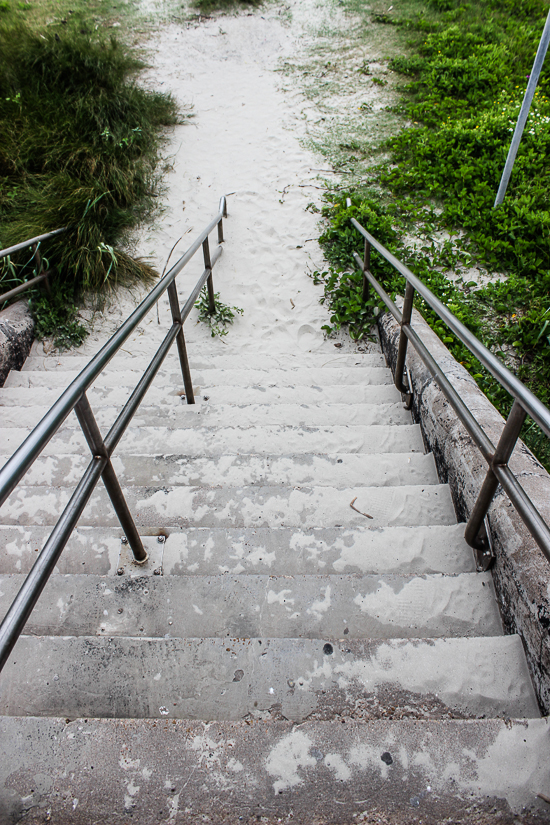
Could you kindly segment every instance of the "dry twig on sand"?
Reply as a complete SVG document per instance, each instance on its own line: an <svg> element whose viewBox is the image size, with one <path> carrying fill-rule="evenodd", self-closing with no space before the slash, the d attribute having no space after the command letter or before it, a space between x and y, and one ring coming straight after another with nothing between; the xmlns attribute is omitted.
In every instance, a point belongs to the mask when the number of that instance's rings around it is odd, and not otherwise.
<svg viewBox="0 0 550 825"><path fill-rule="evenodd" d="M373 519L373 516L372 516L368 514L364 513L354 506L355 502L358 498L356 497L351 501L350 506L353 510L369 519Z"/></svg>

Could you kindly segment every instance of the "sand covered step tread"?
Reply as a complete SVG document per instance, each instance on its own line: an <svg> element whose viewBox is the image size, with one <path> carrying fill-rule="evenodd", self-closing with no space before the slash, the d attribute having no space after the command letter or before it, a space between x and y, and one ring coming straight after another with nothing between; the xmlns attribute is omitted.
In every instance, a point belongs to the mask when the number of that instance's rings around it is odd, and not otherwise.
<svg viewBox="0 0 550 825"><path fill-rule="evenodd" d="M456 576L430 575L420 576L363 576L359 575L269 576L121 576L114 579L89 575L52 575L25 627L26 635L125 636L168 638L214 637L225 638L344 638L348 639L429 638L502 635L502 627L490 574L463 573ZM0 576L0 614L4 614L24 580L22 575Z"/></svg>
<svg viewBox="0 0 550 825"><path fill-rule="evenodd" d="M271 425L242 428L237 426L214 429L189 430L159 426L155 427L138 427L130 425L116 448L116 454L136 454L163 455L169 450L170 454L194 456L216 456L228 454L266 455L355 453L372 454L417 452L424 453L424 446L419 424L402 425L291 427ZM81 429L64 424L44 448L42 455L57 455L89 452ZM22 444L32 430L28 428L0 428L0 440L3 452L12 453Z"/></svg>
<svg viewBox="0 0 550 825"><path fill-rule="evenodd" d="M154 529L141 536L150 559L143 565L134 565L129 547L121 544L122 528L80 526L74 531L57 564L55 572L62 574L92 573L98 575L115 576L120 569L126 574L137 577L163 572L165 576L218 575L222 573L234 575L255 575L374 574L394 573L404 575L434 573L456 574L475 571L474 555L464 540L464 524L444 526L365 528L314 528L306 531L290 528L188 528L170 531ZM5 552L0 556L0 574L25 573L30 570L51 532L52 527L0 525L0 539Z"/></svg>
<svg viewBox="0 0 550 825"><path fill-rule="evenodd" d="M243 428L261 425L326 426L346 426L399 425L412 423L411 416L400 401L386 404L302 404L210 405L206 402L188 405L183 398L181 403L155 403L155 395L153 391L139 407L132 420L133 427L159 425L192 429L222 427L230 423ZM27 427L34 428L48 411L48 406L0 406L0 427ZM121 411L121 407L107 407L101 406L95 412L97 423L101 428L108 429L114 422ZM72 413L67 422L76 427L76 417Z"/></svg>
<svg viewBox="0 0 550 825"><path fill-rule="evenodd" d="M114 453L113 462L119 481L125 486L172 486L176 485L217 487L225 485L234 486L269 486L286 484L292 486L306 485L342 487L359 486L395 486L424 484L433 485L438 483L437 471L433 454L409 453L397 453L365 456L361 454L306 454L278 456L244 455L229 455L213 457L192 457L179 455L151 456ZM54 487L70 486L80 480L89 462L89 456L84 454L40 456L24 476L23 486L44 485ZM0 467L10 457L0 457Z"/></svg>
<svg viewBox="0 0 550 825"><path fill-rule="evenodd" d="M306 404L310 405L339 403L374 404L397 403L401 401L401 396L394 384L329 386L308 387L304 386L284 387L247 386L243 387L225 386L206 387L195 381L193 382L196 403L207 401L211 407L218 404L233 405L237 403L242 406L252 404L264 405L281 404ZM60 397L63 387L51 389L44 387L40 389L39 397L33 387L0 387L0 406L34 406L38 403L49 407ZM98 383L87 391L90 403L94 409L98 406L122 407L128 399L134 387L128 386L103 387ZM145 404L158 403L180 405L185 395L182 379L180 375L173 383L159 385L156 381L145 397Z"/></svg>
<svg viewBox="0 0 550 825"><path fill-rule="evenodd" d="M0 678L0 715L58 716L168 718L238 721L243 719L303 721L307 719L448 718L478 717L535 718L540 716L519 636L417 640L219 639L162 639L22 636Z"/></svg>
<svg viewBox="0 0 550 825"><path fill-rule="evenodd" d="M379 350L366 353L326 354L322 355L305 353L257 354L238 351L232 354L218 355L207 352L203 354L194 351L188 353L191 370L224 369L232 368L261 370L274 369L292 369L296 367L311 367L327 369L335 369L357 367L387 367L383 352ZM73 371L81 370L88 365L93 356L84 356L73 354L39 355L32 352L25 362L20 371ZM131 357L121 352L110 363L110 368L138 370L147 368L152 357L139 354ZM173 348L165 359L164 366L171 365L175 370L179 365L177 353Z"/></svg>
<svg viewBox="0 0 550 825"><path fill-rule="evenodd" d="M384 366L375 367L342 367L335 369L316 367L296 367L292 369L275 369L267 370L245 369L223 369L193 370L192 381L204 387L237 386L247 387L255 385L263 387L328 386L341 386L390 384L393 382L391 370ZM23 387L38 388L67 387L79 374L80 370L46 371L42 370L34 371L10 371L5 383L5 387ZM117 370L108 366L94 382L104 387L136 386L144 371L137 369L129 369ZM182 383L182 372L174 366L171 370L161 368L155 379L153 386Z"/></svg>
<svg viewBox="0 0 550 825"><path fill-rule="evenodd" d="M391 487L359 487L355 488L299 487L289 489L288 485L214 488L198 487L163 487L123 488L125 499L137 525L153 527L189 526L200 527L296 527L300 528L369 526L373 528L395 526L449 525L457 522L448 484ZM7 500L0 511L0 524L54 524L74 492L71 488L25 487L20 485ZM98 486L94 491L79 521L81 525L117 527L119 523L106 491Z"/></svg>
<svg viewBox="0 0 550 825"><path fill-rule="evenodd" d="M58 718L0 717L0 758L17 790L17 798L32 798L47 766L47 784L39 785L53 821L74 821L74 799L85 815L82 821L113 822L113 811L122 812L123 798L129 798L123 817L149 823L177 808L173 800L185 800L187 821L236 822L239 816L263 816L267 810L273 820L286 818L291 805L294 821L327 823L350 820L359 809L372 819L373 807L363 800L376 800L375 817L394 824L419 816L429 825L445 822L494 822L511 825L527 815L535 825L548 821L546 804L536 796L546 784L550 754L549 720L412 720L332 721L290 722L205 722L188 720L69 719L64 715ZM32 741L32 748L19 745Z"/></svg>

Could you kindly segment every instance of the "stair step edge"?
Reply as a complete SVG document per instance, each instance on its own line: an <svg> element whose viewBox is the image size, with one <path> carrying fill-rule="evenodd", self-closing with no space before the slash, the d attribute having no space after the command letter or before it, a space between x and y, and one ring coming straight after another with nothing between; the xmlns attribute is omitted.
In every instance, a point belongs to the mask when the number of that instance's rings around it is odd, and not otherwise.
<svg viewBox="0 0 550 825"><path fill-rule="evenodd" d="M370 719L406 716L410 718L496 717L535 718L540 717L520 637L390 640L223 639L216 638L174 639L21 636L1 678L0 715L56 715L97 717L200 718L207 720L286 719L301 723L306 719ZM137 681L139 691L132 690Z"/></svg>

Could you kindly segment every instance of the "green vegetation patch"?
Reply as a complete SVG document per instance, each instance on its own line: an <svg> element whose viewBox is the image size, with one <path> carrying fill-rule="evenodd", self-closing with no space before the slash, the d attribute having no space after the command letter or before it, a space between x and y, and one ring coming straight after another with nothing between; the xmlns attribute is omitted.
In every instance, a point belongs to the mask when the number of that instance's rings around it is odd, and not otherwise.
<svg viewBox="0 0 550 825"><path fill-rule="evenodd" d="M199 9L204 14L208 14L211 12L230 12L245 8L253 9L261 5L262 0L194 0L193 5Z"/></svg>
<svg viewBox="0 0 550 825"><path fill-rule="evenodd" d="M68 227L67 233L43 245L42 254L46 256L53 271L53 288L76 301L83 290L100 293L118 283L129 284L154 278L155 272L143 261L135 260L119 248L128 231L152 211L159 179L159 154L164 127L177 122L176 105L170 96L141 89L134 79L142 64L128 46L81 28L81 23L68 24L59 31L45 28L34 31L21 22L2 25L0 17L0 243L4 247L60 227ZM2 266L2 292L28 276L28 250Z"/></svg>
<svg viewBox="0 0 550 825"><path fill-rule="evenodd" d="M389 156L371 170L370 187L349 192L355 205L348 211L340 194L326 211L331 226L321 239L334 272L316 276L329 288L324 298L333 306L332 326L337 328L343 316L341 289L358 293L360 276L343 277L342 271L351 265L351 251L362 247L360 236L348 224L352 213L372 234L406 262L479 338L506 362L542 401L550 406L550 65L546 62L503 205L492 209L513 131L549 6L542 0L480 0L474 4L457 0L430 0L429 5L403 0L396 15L387 14L377 22L391 25L407 38L406 54L392 58L391 68L402 75L405 84L399 112L409 123L381 147ZM505 416L512 401L429 309L418 304L419 308L456 357L471 371L478 383ZM375 254L372 267L390 292L403 292L403 281ZM548 441L531 422L524 430L525 441L550 466ZM488 274L483 280L471 274L474 263ZM407 234L421 239L416 245L403 243Z"/></svg>
<svg viewBox="0 0 550 825"><path fill-rule="evenodd" d="M206 323L210 327L211 337L218 337L222 338L228 334L227 325L233 325L236 315L242 315L244 310L235 306L230 306L221 302L219 293L214 294L215 311L211 312L207 288L206 285L202 289L198 301L194 304L198 311L198 322Z"/></svg>

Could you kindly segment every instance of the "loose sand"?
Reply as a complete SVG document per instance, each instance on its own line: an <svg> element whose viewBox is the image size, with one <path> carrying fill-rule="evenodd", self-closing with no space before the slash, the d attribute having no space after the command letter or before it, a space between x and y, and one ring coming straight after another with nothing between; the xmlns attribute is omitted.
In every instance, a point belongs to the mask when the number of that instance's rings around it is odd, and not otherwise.
<svg viewBox="0 0 550 825"><path fill-rule="evenodd" d="M299 86L279 71L286 60L295 60L313 45L316 29L337 24L341 12L325 0L292 0L291 6L272 5L265 9L188 24L162 23L146 42L150 67L142 78L146 85L171 92L191 119L172 130L165 152L171 165L165 176L166 189L162 197L163 214L138 237L135 253L150 257L161 272L173 243L181 237L172 262L216 212L220 195L227 195L229 216L226 223L224 253L214 272L215 287L224 302L245 309L223 341L211 339L207 326L197 325L195 310L185 328L192 360L193 352L235 354L247 352L289 355L321 351L320 365L358 348L343 334L341 349L334 348L335 340L326 341L321 328L330 314L319 302L322 287L314 286L308 274L326 266L317 243L319 216L305 209L310 202L322 205L323 175L327 162L304 147L307 126L316 116ZM94 331L78 353L91 354L110 336L135 304L135 298L121 292L101 318L96 318ZM135 338L125 346L125 354L147 353L166 330L170 320L167 301L160 306L160 326L153 311ZM199 255L177 280L181 298L186 298L202 269ZM155 0L148 0L148 10L155 8Z"/></svg>

